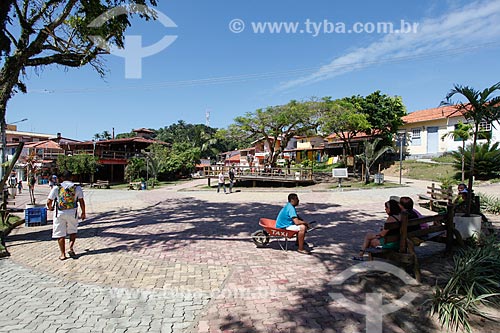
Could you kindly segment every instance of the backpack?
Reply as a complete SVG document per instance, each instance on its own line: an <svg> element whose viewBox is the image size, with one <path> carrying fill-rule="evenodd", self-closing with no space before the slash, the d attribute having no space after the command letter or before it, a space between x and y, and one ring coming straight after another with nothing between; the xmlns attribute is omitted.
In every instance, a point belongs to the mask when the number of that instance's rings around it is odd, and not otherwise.
<svg viewBox="0 0 500 333"><path fill-rule="evenodd" d="M74 185L67 188L65 188L61 186L58 187L58 196L57 209L60 210L64 210L77 208L76 191L76 185Z"/></svg>

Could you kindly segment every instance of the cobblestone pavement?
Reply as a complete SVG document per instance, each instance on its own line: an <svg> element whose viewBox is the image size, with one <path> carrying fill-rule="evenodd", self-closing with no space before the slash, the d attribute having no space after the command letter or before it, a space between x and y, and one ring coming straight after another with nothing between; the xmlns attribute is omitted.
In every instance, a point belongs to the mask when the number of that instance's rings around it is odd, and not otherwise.
<svg viewBox="0 0 500 333"><path fill-rule="evenodd" d="M11 258L0 260L0 291L3 301L0 305L0 332L304 332L360 332L365 330L365 316L345 309L331 299L329 294L337 289L331 282L334 277L356 263L349 259L356 253L365 232L378 229L384 222L383 202L391 195L414 195L421 192L420 188L411 186L398 188L360 191L317 191L306 188L298 189L300 199L299 214L318 221L323 228L309 234L307 240L314 253L310 256L299 254L293 244L287 252L281 250L277 241L273 239L266 248L256 248L249 237L258 228L258 217L275 217L291 189L260 191L244 188L235 193L226 195L204 190L192 190L195 184L206 184L205 179L193 182L150 191L102 190L85 190L88 220L81 223L76 244L77 258L59 261L56 241L51 240L51 225L34 227L20 227L13 231L7 240ZM364 276L358 281L347 283L345 291L361 304L370 287L370 276ZM394 288L399 282L386 278L376 286L386 299L400 298L407 287ZM384 316L384 332L404 332L408 328L392 316ZM442 247L425 245L418 249L423 253L438 254ZM407 307L409 313L418 313L419 299ZM432 327L420 330L440 332L438 328ZM412 288L420 294L425 286Z"/></svg>

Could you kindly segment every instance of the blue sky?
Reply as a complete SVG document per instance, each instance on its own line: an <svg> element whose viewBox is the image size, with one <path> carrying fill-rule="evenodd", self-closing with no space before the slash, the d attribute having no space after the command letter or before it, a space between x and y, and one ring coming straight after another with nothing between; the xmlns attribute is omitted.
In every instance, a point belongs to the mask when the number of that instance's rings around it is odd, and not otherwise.
<svg viewBox="0 0 500 333"><path fill-rule="evenodd" d="M126 34L142 36L144 46L154 44L165 35L176 35L177 39L166 49L142 60L142 78L126 80L124 59L113 55L105 56L107 75L103 80L90 68L70 69L54 66L37 73L27 71L28 94L16 94L8 104L7 123L25 118L29 120L18 124L18 129L53 134L60 132L66 137L85 140L105 130L121 133L140 127L159 129L181 120L191 123L205 123L205 112L210 109L210 127L227 127L236 116L270 105L284 104L293 99L300 100L325 96L336 98L360 94L365 96L378 89L387 94L401 96L409 112L437 106L455 83L482 89L500 81L500 47L500 0L478 1L402 1L398 0L364 1L359 0L345 1L319 0L312 1L278 0L229 1L159 0L158 10L175 22L177 28L166 28L160 22L136 23ZM397 29L402 21L418 24L416 32L403 34L391 33L341 33L343 25L349 31L357 21L368 27L379 22L392 22ZM251 28L258 22L298 22L297 33L256 32ZM244 21L245 29L239 33L232 32L228 26L235 18ZM337 33L326 33L324 22L336 24ZM312 22L320 29L317 34L307 33L306 21L314 33Z"/></svg>

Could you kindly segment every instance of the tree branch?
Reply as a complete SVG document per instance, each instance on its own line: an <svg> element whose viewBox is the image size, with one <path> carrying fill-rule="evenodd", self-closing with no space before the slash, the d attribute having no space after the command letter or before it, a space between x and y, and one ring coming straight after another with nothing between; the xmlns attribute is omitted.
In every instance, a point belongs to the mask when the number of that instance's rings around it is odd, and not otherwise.
<svg viewBox="0 0 500 333"><path fill-rule="evenodd" d="M70 67L79 67L84 65L90 62L95 56L100 54L104 54L97 50L92 51L87 54L78 54L72 53L58 54L42 57L30 59L27 60L26 65L27 67L31 67L45 65L54 64L58 64Z"/></svg>
<svg viewBox="0 0 500 333"><path fill-rule="evenodd" d="M18 17L21 27L26 28L24 27L28 26L28 22L27 22L25 17L19 7L17 3L17 1L13 1L13 5Z"/></svg>
<svg viewBox="0 0 500 333"><path fill-rule="evenodd" d="M60 16L48 25L47 28L49 31L53 31L53 30L64 22L77 2L79 1L77 0L69 0L66 6L63 10ZM54 0L54 2L59 2L56 0Z"/></svg>
<svg viewBox="0 0 500 333"><path fill-rule="evenodd" d="M35 39L27 48L25 53L28 59L41 52L42 46L45 42L50 34L60 25L61 25L70 13L77 1L78 0L70 0L66 5L61 14L58 18L43 28ZM49 1L49 3L56 3L60 1L54 0L53 1Z"/></svg>
<svg viewBox="0 0 500 333"><path fill-rule="evenodd" d="M9 38L16 48L18 48L18 42L14 35L11 33L10 32L8 29L4 29L6 36Z"/></svg>
<svg viewBox="0 0 500 333"><path fill-rule="evenodd" d="M46 2L45 2L43 6L37 14L31 17L32 18L28 21L31 26L35 24L47 11L50 7L62 1L63 0L51 0ZM25 0L25 6L26 12L28 6L29 0Z"/></svg>

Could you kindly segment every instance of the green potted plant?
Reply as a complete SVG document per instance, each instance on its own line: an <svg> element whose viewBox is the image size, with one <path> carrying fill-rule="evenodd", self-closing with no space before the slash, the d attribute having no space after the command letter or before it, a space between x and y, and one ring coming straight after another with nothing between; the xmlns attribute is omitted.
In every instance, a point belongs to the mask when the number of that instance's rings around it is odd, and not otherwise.
<svg viewBox="0 0 500 333"><path fill-rule="evenodd" d="M481 220L480 216L471 214L471 209L473 193L473 181L475 173L475 155L478 138L481 132L480 123L483 122L490 123L493 128L495 122L499 121L500 117L500 96L494 96L500 89L500 81L490 87L483 90L479 91L467 86L455 85L453 89L448 93L445 100L441 105L449 105L455 107L472 126L472 138L470 168L468 174L467 212L462 216L456 217L455 221L456 227L462 234L462 236L468 236L475 229L480 232ZM462 101L452 101L452 98L457 95L462 96Z"/></svg>

